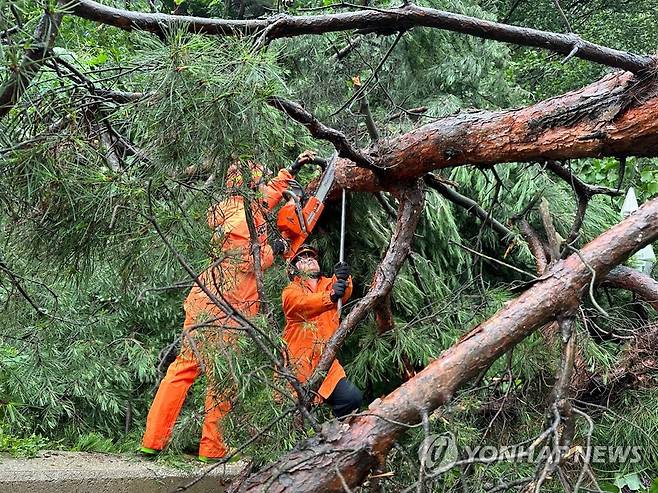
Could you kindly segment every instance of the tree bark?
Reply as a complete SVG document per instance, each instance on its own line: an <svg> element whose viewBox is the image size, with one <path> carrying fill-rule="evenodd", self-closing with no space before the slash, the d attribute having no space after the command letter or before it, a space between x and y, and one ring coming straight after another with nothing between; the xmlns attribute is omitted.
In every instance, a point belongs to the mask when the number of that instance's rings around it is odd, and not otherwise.
<svg viewBox="0 0 658 493"><path fill-rule="evenodd" d="M271 465L244 481L238 491L254 491L337 492L344 491L342 480L350 487L361 484L372 468L382 461L394 443L409 425L419 423L424 412L428 413L447 402L458 389L539 327L553 320L559 315L569 316L576 310L591 281L591 268L599 279L639 249L658 238L658 198L644 205L636 212L585 246L581 251L555 263L538 282L488 320L475 327L420 373L383 399L374 401L365 414L354 419L351 423L329 422L318 435L306 441Z"/></svg>
<svg viewBox="0 0 658 493"><path fill-rule="evenodd" d="M436 169L467 165L472 165L484 168L500 163L541 161L604 156L658 156L658 85L655 78L639 80L627 72L615 72L584 88L520 109L495 112L480 111L460 114L435 121L389 141L380 140L376 151L371 151L372 161L379 171L364 169L344 159L338 161L336 175L336 188L373 192L391 188L392 184L415 178Z"/></svg>
<svg viewBox="0 0 658 493"><path fill-rule="evenodd" d="M654 310L658 311L658 281L649 276L629 267L619 266L610 271L601 284L608 285L616 288L628 290L635 293L641 299L651 306Z"/></svg>
<svg viewBox="0 0 658 493"><path fill-rule="evenodd" d="M79 0L69 8L74 15L127 30L139 29L163 35L171 24L187 27L189 31L220 36L232 36L251 35L262 32L268 40L279 38L351 30L389 34L421 26L447 30L498 41L552 50L569 57L574 56L606 65L635 72L644 71L654 64L652 57L633 54L597 45L584 40L573 34L559 34L493 22L435 9L422 7L407 3L403 7L390 9L364 9L359 11L318 15L298 16L280 15L267 19L237 20L217 19L136 12L109 7L91 0Z"/></svg>

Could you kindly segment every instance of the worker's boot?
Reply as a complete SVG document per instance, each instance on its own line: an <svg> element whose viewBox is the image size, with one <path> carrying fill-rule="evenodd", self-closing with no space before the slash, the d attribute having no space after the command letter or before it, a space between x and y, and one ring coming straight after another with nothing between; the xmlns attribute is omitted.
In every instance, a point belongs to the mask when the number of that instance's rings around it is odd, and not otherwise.
<svg viewBox="0 0 658 493"><path fill-rule="evenodd" d="M222 457L209 457L201 455L199 455L198 458L199 461L205 464L213 464L224 460L224 458Z"/></svg>
<svg viewBox="0 0 658 493"><path fill-rule="evenodd" d="M153 460L157 458L161 451L156 449L153 449L145 447L141 447L139 450L139 454L144 458L151 460Z"/></svg>
<svg viewBox="0 0 658 493"><path fill-rule="evenodd" d="M198 456L198 460L203 463L208 464L212 464L224 461L227 463L231 463L236 462L241 459L240 455L235 448L229 448L226 457L209 457L201 455ZM230 456L231 459L225 460L227 456Z"/></svg>

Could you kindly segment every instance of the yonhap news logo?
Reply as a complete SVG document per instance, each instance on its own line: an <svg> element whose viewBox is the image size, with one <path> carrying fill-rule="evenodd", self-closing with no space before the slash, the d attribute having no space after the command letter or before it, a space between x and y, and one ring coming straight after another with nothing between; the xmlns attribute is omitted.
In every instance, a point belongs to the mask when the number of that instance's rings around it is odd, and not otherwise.
<svg viewBox="0 0 658 493"><path fill-rule="evenodd" d="M447 432L440 434L427 436L421 444L418 452L421 463L424 461L424 466L426 470L435 473L445 472L454 466L459 456L454 434Z"/></svg>
<svg viewBox="0 0 658 493"><path fill-rule="evenodd" d="M450 469L459 463L491 463L504 461L538 463L548 460L553 457L570 457L576 455L593 464L636 464L642 460L642 446L618 446L596 445L588 448L577 445L571 447L535 446L524 444L508 446L468 446L458 449L455 437L451 432L430 435L425 438L419 447L418 456L426 471L432 474L439 474Z"/></svg>

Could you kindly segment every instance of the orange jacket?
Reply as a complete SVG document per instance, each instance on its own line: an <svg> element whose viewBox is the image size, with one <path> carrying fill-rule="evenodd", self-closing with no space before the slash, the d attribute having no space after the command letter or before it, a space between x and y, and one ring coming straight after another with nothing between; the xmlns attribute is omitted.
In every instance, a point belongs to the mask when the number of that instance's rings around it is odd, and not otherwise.
<svg viewBox="0 0 658 493"><path fill-rule="evenodd" d="M250 247L251 240L246 220L243 196L233 196L210 207L207 214L208 224L213 231L213 244L219 257L225 257L219 264L211 267L202 273L200 278L213 294L221 293L225 299L244 315L250 317L258 313L259 305L253 256ZM262 270L269 268L273 262L274 258L271 246L267 243L267 225L264 212L272 210L279 202L292 176L287 169L281 169L275 178L260 188L260 203L253 202L251 208L260 246L261 257L260 261ZM186 314L186 326L192 325L200 313L205 313L211 316L221 316L221 313L199 286L194 285L184 303Z"/></svg>
<svg viewBox="0 0 658 493"><path fill-rule="evenodd" d="M282 338L287 342L291 365L295 370L298 379L303 383L310 377L317 365L327 342L339 326L339 319L337 311L337 304L331 301L330 293L336 278L321 277L318 281L317 288L312 289L308 281L298 277L283 290L282 297L283 310L286 318L286 324ZM340 380L346 376L344 370L338 360L334 360L318 392L325 399L329 397ZM350 277L343 302L348 300L352 291L352 282Z"/></svg>

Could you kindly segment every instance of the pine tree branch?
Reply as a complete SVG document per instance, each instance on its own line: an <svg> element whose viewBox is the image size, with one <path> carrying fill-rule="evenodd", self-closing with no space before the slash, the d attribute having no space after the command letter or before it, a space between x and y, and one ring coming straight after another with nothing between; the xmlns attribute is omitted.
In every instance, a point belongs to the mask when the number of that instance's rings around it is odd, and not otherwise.
<svg viewBox="0 0 658 493"><path fill-rule="evenodd" d="M375 122L371 112L367 94L364 94L359 98L360 104L359 112L364 116L367 130L370 137L372 143L375 144L380 138L376 123Z"/></svg>
<svg viewBox="0 0 658 493"><path fill-rule="evenodd" d="M570 185L576 194L577 202L577 207L574 221L569 234L565 242L567 245L573 243L577 238L583 223L586 212L590 199L595 195L599 194L611 196L618 196L623 193L618 189L617 190L602 186L590 185L584 182L569 169L556 161L548 160L545 164L546 168Z"/></svg>
<svg viewBox="0 0 658 493"><path fill-rule="evenodd" d="M593 196L599 194L611 196L619 196L623 194L623 192L617 189L613 189L605 186L591 185L586 183L576 175L568 168L556 161L552 160L547 160L545 163L545 167L571 186L578 195L583 195L591 198Z"/></svg>
<svg viewBox="0 0 658 493"><path fill-rule="evenodd" d="M11 69L11 73L4 85L0 89L0 118L5 116L19 100L49 55L58 33L63 14L59 12L53 13L46 11L42 16L34 32L31 47L27 49L19 66Z"/></svg>
<svg viewBox="0 0 658 493"><path fill-rule="evenodd" d="M80 84L85 86L91 94L109 102L113 102L119 104L125 104L135 102L152 96L156 93L149 92L145 93L139 92L133 92L104 89L97 86L97 82L93 80L79 70L74 65L70 63L62 57L55 57L53 61L56 64L60 64L66 68L70 73L71 78Z"/></svg>
<svg viewBox="0 0 658 493"><path fill-rule="evenodd" d="M407 109L401 108L401 110L388 117L388 120L391 121L398 119L405 115L409 116L411 119L416 120L429 110L426 106L416 107L417 108Z"/></svg>
<svg viewBox="0 0 658 493"><path fill-rule="evenodd" d="M336 115L346 108L349 107L354 100L364 96L366 90L377 77L377 75L386 62L401 39L405 32L404 30L400 30L395 39L375 68L374 68L372 73L364 83L357 86L357 91L337 110L330 115L332 117Z"/></svg>
<svg viewBox="0 0 658 493"><path fill-rule="evenodd" d="M514 218L514 221L522 233L526 241L535 260L537 274L541 277L548 266L549 260L547 250L548 248L540 237L536 230L531 226L525 217Z"/></svg>
<svg viewBox="0 0 658 493"><path fill-rule="evenodd" d="M306 127L313 137L331 142L335 147L338 152L339 156L349 159L361 167L377 171L377 167L373 164L371 159L353 146L342 132L327 126L321 122L313 115L297 103L275 96L268 98L268 103L275 108L285 113L293 119L302 124Z"/></svg>
<svg viewBox="0 0 658 493"><path fill-rule="evenodd" d="M389 34L419 26L442 29L498 41L553 50L566 56L572 55L583 59L637 73L644 71L655 64L652 57L628 53L587 42L572 34L559 34L483 20L463 15L407 4L401 8L385 9L364 8L360 11L320 15L299 16L279 15L264 19L241 20L211 19L187 16L134 12L103 5L92 0L76 0L70 7L70 12L77 16L126 30L139 29L163 35L170 24L188 27L189 31L222 36L239 36L259 34L266 30L268 39L351 30Z"/></svg>
<svg viewBox="0 0 658 493"><path fill-rule="evenodd" d="M358 35L354 37L349 39L348 40L348 44L344 47L336 51L335 56L335 60L339 61L346 57L355 49L360 45L363 40L363 35Z"/></svg>
<svg viewBox="0 0 658 493"><path fill-rule="evenodd" d="M468 197L464 196L448 186L431 173L424 176L425 183L430 187L438 192L449 201L462 208L471 215L478 218L501 236L503 240L509 240L513 239L515 235L512 231L490 215L485 209L476 202Z"/></svg>
<svg viewBox="0 0 658 493"><path fill-rule="evenodd" d="M651 306L654 310L658 311L658 281L647 275L634 269L620 265L611 270L601 283L603 286L608 285L616 288L628 290L634 293L641 299Z"/></svg>
<svg viewBox="0 0 658 493"><path fill-rule="evenodd" d="M560 239L554 225L550 211L548 202L545 197L542 197L539 204L539 214L543 224L547 240L546 244L548 248L547 249L549 256L549 264L557 261L560 257Z"/></svg>

